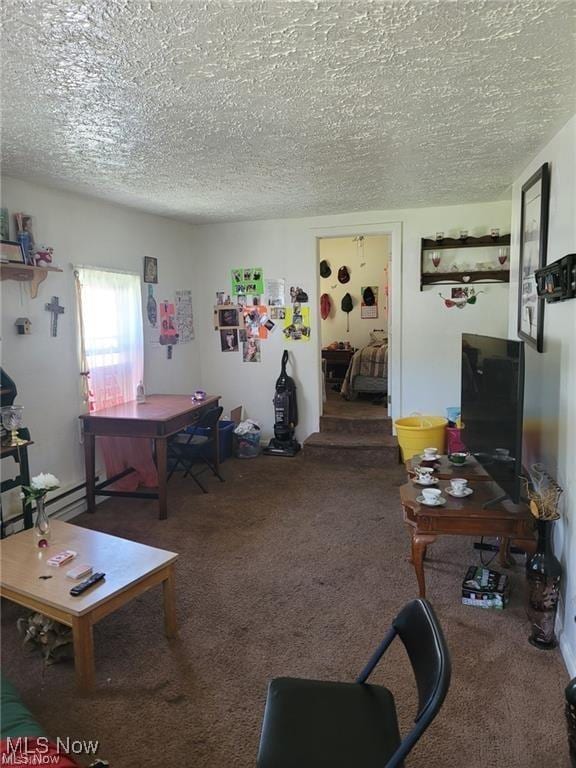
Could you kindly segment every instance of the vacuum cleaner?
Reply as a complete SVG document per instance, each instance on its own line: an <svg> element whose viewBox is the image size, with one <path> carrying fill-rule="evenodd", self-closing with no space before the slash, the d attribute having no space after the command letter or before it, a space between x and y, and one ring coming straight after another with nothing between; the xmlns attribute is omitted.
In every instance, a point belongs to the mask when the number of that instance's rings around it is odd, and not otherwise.
<svg viewBox="0 0 576 768"><path fill-rule="evenodd" d="M285 350L282 355L281 372L276 382L273 402L275 415L274 436L262 452L267 455L293 457L300 451L301 447L294 436L295 428L298 422L296 391L296 386L293 378L287 375L286 366L289 358L288 351Z"/></svg>

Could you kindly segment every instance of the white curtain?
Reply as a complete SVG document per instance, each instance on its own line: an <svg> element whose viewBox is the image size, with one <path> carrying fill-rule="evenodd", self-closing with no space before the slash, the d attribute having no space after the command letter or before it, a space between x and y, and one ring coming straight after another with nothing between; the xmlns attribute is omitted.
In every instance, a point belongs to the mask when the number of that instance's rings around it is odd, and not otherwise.
<svg viewBox="0 0 576 768"><path fill-rule="evenodd" d="M82 372L87 384L89 408L93 411L134 400L138 383L143 379L143 330L140 279L138 275L89 267L75 267L75 275L77 284L81 329Z"/></svg>

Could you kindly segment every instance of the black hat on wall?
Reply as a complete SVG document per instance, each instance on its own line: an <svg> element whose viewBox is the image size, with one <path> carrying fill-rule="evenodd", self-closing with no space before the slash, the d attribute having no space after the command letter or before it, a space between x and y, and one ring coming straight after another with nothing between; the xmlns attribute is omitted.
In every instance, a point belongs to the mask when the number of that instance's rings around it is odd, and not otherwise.
<svg viewBox="0 0 576 768"><path fill-rule="evenodd" d="M322 278L326 278L330 276L332 273L332 271L327 261L323 259L320 263L320 274Z"/></svg>
<svg viewBox="0 0 576 768"><path fill-rule="evenodd" d="M340 283L345 284L349 282L350 278L349 269L345 266L341 266L338 272L338 279Z"/></svg>
<svg viewBox="0 0 576 768"><path fill-rule="evenodd" d="M363 294L363 301L366 306L374 306L375 302L375 295L372 287L369 286L364 289Z"/></svg>

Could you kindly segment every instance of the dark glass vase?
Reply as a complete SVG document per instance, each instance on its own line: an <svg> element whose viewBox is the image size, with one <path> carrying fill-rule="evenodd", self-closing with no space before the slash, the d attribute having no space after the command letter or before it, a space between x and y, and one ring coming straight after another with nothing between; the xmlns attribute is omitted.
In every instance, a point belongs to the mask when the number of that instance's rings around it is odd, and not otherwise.
<svg viewBox="0 0 576 768"><path fill-rule="evenodd" d="M527 559L526 570L528 585L528 613L532 626L532 632L529 638L531 644L541 649L548 649L555 648L557 644L554 629L558 604L560 584L562 570L560 563L552 551L553 520L538 520L538 538L537 551Z"/></svg>

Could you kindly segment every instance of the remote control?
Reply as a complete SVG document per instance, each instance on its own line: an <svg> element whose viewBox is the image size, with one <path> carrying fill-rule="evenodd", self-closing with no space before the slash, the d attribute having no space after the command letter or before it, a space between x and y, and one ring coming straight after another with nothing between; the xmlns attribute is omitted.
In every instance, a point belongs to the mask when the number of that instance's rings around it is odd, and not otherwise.
<svg viewBox="0 0 576 768"><path fill-rule="evenodd" d="M70 595L74 596L78 596L87 590L100 581L104 579L106 573L98 572L100 573L95 573L86 580L78 584L70 589Z"/></svg>

